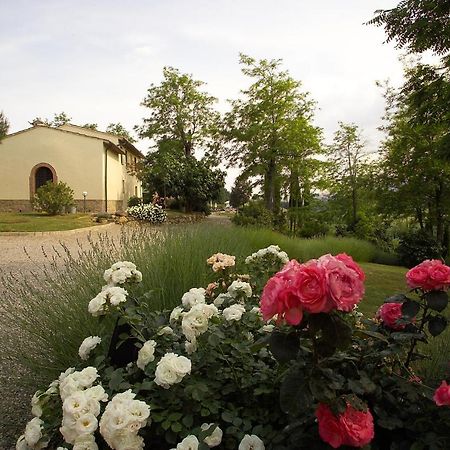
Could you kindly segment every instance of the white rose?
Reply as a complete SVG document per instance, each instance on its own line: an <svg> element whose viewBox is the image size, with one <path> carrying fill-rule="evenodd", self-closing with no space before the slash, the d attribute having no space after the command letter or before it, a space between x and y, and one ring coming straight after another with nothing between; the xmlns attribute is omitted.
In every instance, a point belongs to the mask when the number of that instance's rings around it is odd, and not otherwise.
<svg viewBox="0 0 450 450"><path fill-rule="evenodd" d="M224 318L228 321L239 321L245 311L245 307L239 304L235 304L223 310L223 314Z"/></svg>
<svg viewBox="0 0 450 450"><path fill-rule="evenodd" d="M252 313L260 314L260 308L258 307L254 307L249 311Z"/></svg>
<svg viewBox="0 0 450 450"><path fill-rule="evenodd" d="M76 391L71 395L64 400L63 405L63 413L70 415L81 414L87 405L87 400L84 391Z"/></svg>
<svg viewBox="0 0 450 450"><path fill-rule="evenodd" d="M208 317L202 310L195 307L183 316L182 323L182 329L183 333L188 340L191 340L207 331L208 327Z"/></svg>
<svg viewBox="0 0 450 450"><path fill-rule="evenodd" d="M247 297L251 297L252 293L252 289L249 283L238 280L236 280L232 282L232 283L228 288L228 293L231 297L235 298L239 296L240 295L244 295Z"/></svg>
<svg viewBox="0 0 450 450"><path fill-rule="evenodd" d="M86 434L80 436L76 438L73 448L73 450L98 450L98 447L95 441L95 437L91 434Z"/></svg>
<svg viewBox="0 0 450 450"><path fill-rule="evenodd" d="M162 335L173 335L174 333L173 329L169 326L165 326L159 330L157 334L161 336Z"/></svg>
<svg viewBox="0 0 450 450"><path fill-rule="evenodd" d="M191 288L190 290L183 295L181 300L183 305L186 309L189 309L196 304L203 303L205 303L205 289L203 288Z"/></svg>
<svg viewBox="0 0 450 450"><path fill-rule="evenodd" d="M146 422L150 415L150 406L148 406L145 402L137 400L134 400L130 402L128 409L130 415L136 420L141 423L142 427L145 421Z"/></svg>
<svg viewBox="0 0 450 450"><path fill-rule="evenodd" d="M191 372L191 362L188 358L171 353L166 353L158 363L155 373L155 383L167 389L173 384L180 382L185 375Z"/></svg>
<svg viewBox="0 0 450 450"><path fill-rule="evenodd" d="M23 435L21 435L18 439L16 443L16 450L29 450L29 448L25 440L25 436Z"/></svg>
<svg viewBox="0 0 450 450"><path fill-rule="evenodd" d="M142 280L143 279L141 271L135 270L133 272L134 281L138 283L140 283Z"/></svg>
<svg viewBox="0 0 450 450"><path fill-rule="evenodd" d="M87 413L82 415L78 418L76 422L75 429L80 435L93 433L97 428L98 427L98 423L97 419L94 414L90 413Z"/></svg>
<svg viewBox="0 0 450 450"><path fill-rule="evenodd" d="M183 311L183 308L178 306L173 309L170 315L169 321L172 323L178 320L181 315Z"/></svg>
<svg viewBox="0 0 450 450"><path fill-rule="evenodd" d="M267 332L272 332L275 327L273 324L267 324L269 325L265 325L262 327L262 331Z"/></svg>
<svg viewBox="0 0 450 450"><path fill-rule="evenodd" d="M90 336L86 338L85 338L79 348L79 355L82 360L87 360L89 357L90 352L99 344L101 343L101 338L98 336Z"/></svg>
<svg viewBox="0 0 450 450"><path fill-rule="evenodd" d="M61 373L58 380L59 380L60 383L68 376L74 373L75 372L75 368L71 367L67 369L66 370L66 371Z"/></svg>
<svg viewBox="0 0 450 450"><path fill-rule="evenodd" d="M193 435L190 435L185 438L184 438L182 442L177 445L176 450L198 450L199 444L197 437Z"/></svg>
<svg viewBox="0 0 450 450"><path fill-rule="evenodd" d="M242 440L239 445L238 450L265 450L265 447L263 442L258 436L254 435L248 435L246 434Z"/></svg>
<svg viewBox="0 0 450 450"><path fill-rule="evenodd" d="M137 366L142 370L144 370L146 365L150 362L154 361L155 357L154 355L156 344L157 343L153 340L148 340L150 341L146 341L138 353Z"/></svg>
<svg viewBox="0 0 450 450"><path fill-rule="evenodd" d="M217 426L216 426L210 435L204 439L204 441L210 448L218 446L221 442L222 441L223 433L221 429ZM201 430L203 431L207 430L211 431L210 427L214 426L213 422L209 424L205 423L201 425Z"/></svg>
<svg viewBox="0 0 450 450"><path fill-rule="evenodd" d="M115 286L113 287L107 287L104 292L109 300L111 304L111 305L116 306L127 301L127 298L128 292L124 289L120 287Z"/></svg>
<svg viewBox="0 0 450 450"><path fill-rule="evenodd" d="M87 398L95 400L99 402L101 401L106 402L108 399L108 395L105 391L103 387L101 385L97 385L92 387L85 390L84 392Z"/></svg>
<svg viewBox="0 0 450 450"><path fill-rule="evenodd" d="M131 277L131 273L129 270L121 268L122 269L114 270L112 273L110 279L112 283L117 284L122 284L126 282L129 277Z"/></svg>
<svg viewBox="0 0 450 450"><path fill-rule="evenodd" d="M37 391L33 396L31 400L31 404L32 408L31 411L34 417L41 417L42 413L43 413L41 403L40 396L43 394L39 391Z"/></svg>
<svg viewBox="0 0 450 450"><path fill-rule="evenodd" d="M83 370L79 372L79 382L82 387L85 388L91 387L92 385L99 376L97 369L94 367L90 366L83 369Z"/></svg>
<svg viewBox="0 0 450 450"><path fill-rule="evenodd" d="M40 418L35 417L27 423L24 434L24 438L28 446L32 447L35 446L42 436L42 430L44 422Z"/></svg>
<svg viewBox="0 0 450 450"><path fill-rule="evenodd" d="M98 316L103 315L106 313L105 308L106 302L106 298L104 294L100 293L89 302L88 307L88 312L95 317Z"/></svg>
<svg viewBox="0 0 450 450"><path fill-rule="evenodd" d="M186 341L185 344L185 349L186 351L189 355L193 353L198 350L197 342L196 338L193 338L192 341Z"/></svg>
<svg viewBox="0 0 450 450"><path fill-rule="evenodd" d="M225 301L228 301L232 299L232 297L228 294L224 293L220 293L216 298L213 303L217 307L221 306Z"/></svg>

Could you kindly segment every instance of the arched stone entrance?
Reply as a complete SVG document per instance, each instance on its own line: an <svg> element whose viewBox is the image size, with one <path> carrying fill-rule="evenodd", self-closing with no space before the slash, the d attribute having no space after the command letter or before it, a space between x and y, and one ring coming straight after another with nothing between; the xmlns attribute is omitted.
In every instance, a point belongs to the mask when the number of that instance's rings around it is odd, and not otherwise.
<svg viewBox="0 0 450 450"><path fill-rule="evenodd" d="M29 179L30 189L30 199L32 199L37 189L49 181L56 183L57 181L57 177L55 169L49 164L45 163L39 163L32 168Z"/></svg>

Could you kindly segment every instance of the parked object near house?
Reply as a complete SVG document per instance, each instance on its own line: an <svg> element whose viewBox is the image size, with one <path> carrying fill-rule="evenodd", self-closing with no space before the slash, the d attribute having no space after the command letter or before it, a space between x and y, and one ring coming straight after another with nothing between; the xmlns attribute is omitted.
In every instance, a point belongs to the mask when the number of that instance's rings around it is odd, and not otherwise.
<svg viewBox="0 0 450 450"><path fill-rule="evenodd" d="M73 189L76 207L80 211L86 210L96 212L102 211L113 212L126 209L128 198L132 196L142 197L142 184L136 175L137 165L145 156L132 144L120 136L69 124L57 127L38 124L30 128L6 136L0 145L0 155L2 162L0 166L0 211L30 211L32 207L30 201L37 189L48 181L63 181ZM88 193L84 203L83 192Z"/></svg>

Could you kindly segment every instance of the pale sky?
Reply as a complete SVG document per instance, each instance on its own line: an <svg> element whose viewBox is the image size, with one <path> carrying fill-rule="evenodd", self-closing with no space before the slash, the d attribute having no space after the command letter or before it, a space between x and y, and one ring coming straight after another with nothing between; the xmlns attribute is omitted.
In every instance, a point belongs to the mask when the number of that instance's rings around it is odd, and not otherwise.
<svg viewBox="0 0 450 450"><path fill-rule="evenodd" d="M52 118L54 113L64 111L70 115L74 124L98 123L100 131L111 122L120 122L128 129L141 122L147 111L140 105L150 84L161 82L163 66L173 66L207 83L204 89L219 99L218 108L221 112L228 110L227 99L237 97L239 90L249 86L249 80L241 74L238 62L240 51L256 58L283 58L283 68L299 81L317 103L316 124L323 128L326 141L330 141L339 121L354 122L362 128L369 150L376 150L381 135L377 130L385 106L380 89L375 86L375 81L389 79L397 86L402 81L402 67L399 61L400 52L391 44L383 44L385 37L383 29L364 25L377 9L386 9L396 6L399 0L130 0L68 1L64 0L0 0L0 108L10 121L10 133L29 127L28 121L37 116ZM137 145L145 154L150 142L141 140ZM234 177L231 173L226 182L229 188Z"/></svg>

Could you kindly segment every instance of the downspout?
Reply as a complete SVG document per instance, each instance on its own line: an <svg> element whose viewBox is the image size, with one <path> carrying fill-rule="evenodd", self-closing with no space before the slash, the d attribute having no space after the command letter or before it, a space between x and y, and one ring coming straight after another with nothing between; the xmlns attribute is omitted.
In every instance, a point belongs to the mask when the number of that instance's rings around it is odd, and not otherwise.
<svg viewBox="0 0 450 450"><path fill-rule="evenodd" d="M104 180L105 198L105 212L108 212L108 194L107 192L108 186L107 172L108 168L107 159L108 153L107 155L108 150L106 144L105 146L105 176Z"/></svg>

